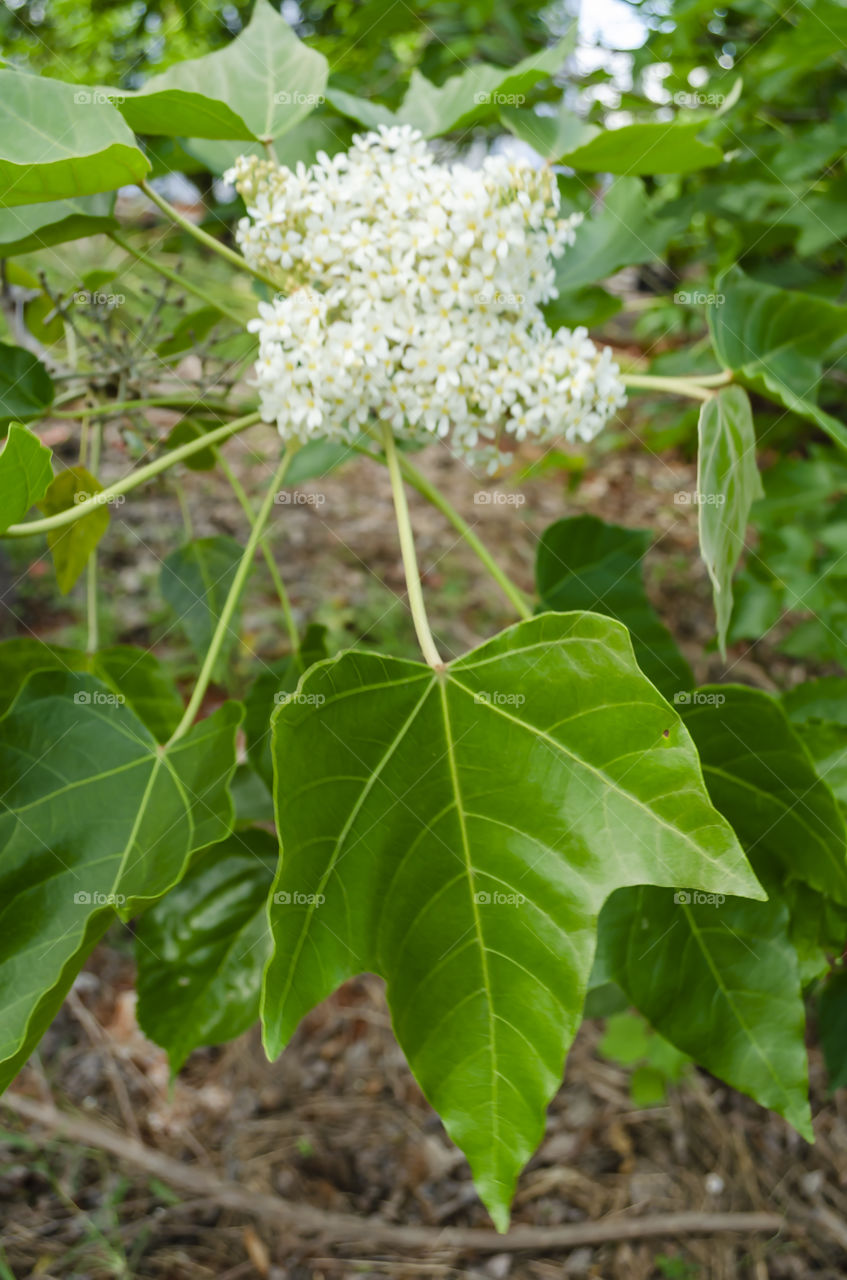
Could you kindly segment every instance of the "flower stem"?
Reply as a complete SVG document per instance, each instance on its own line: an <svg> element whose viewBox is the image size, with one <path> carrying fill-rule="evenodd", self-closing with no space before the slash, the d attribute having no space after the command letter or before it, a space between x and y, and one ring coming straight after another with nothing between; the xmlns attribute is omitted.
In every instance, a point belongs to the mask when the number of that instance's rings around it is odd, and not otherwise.
<svg viewBox="0 0 847 1280"><path fill-rule="evenodd" d="M275 291L279 292L279 285L257 269L252 267L242 256L226 246L185 217L156 191L143 178L139 185L146 195L175 223L194 237L198 242L225 259L232 265L254 276Z"/></svg>
<svg viewBox="0 0 847 1280"><path fill-rule="evenodd" d="M183 736L192 725L201 706L207 690L225 638L252 565L253 558L271 512L275 496L281 485L298 445L289 445L282 457L254 521L252 529L219 617L195 686L182 718L171 738L170 744Z"/></svg>
<svg viewBox="0 0 847 1280"><path fill-rule="evenodd" d="M496 582L521 618L528 619L534 615L531 604L517 585L511 581L470 526L442 494L404 455L400 455L400 466L404 476L414 488L445 516L474 552Z"/></svg>
<svg viewBox="0 0 847 1280"><path fill-rule="evenodd" d="M383 423L383 445L391 482L401 550L410 608L417 637L423 655L428 665L436 669L442 669L445 665L438 651L430 629L424 603L411 523L396 444L389 423Z"/></svg>
<svg viewBox="0 0 847 1280"><path fill-rule="evenodd" d="M96 545L90 555L86 569L87 651L90 655L96 653L99 646L98 596L98 550ZM96 422L91 429L88 452L89 456L88 469L95 478L99 468L102 439L102 423ZM83 423L88 426L87 419Z"/></svg>
<svg viewBox="0 0 847 1280"><path fill-rule="evenodd" d="M11 525L1 533L0 537L24 537L62 527L86 516L102 504L121 494L126 493L199 451L222 442L237 433L260 421L260 413L254 412L220 427L170 451L146 466L140 468L83 502L46 518Z"/></svg>
<svg viewBox="0 0 847 1280"><path fill-rule="evenodd" d="M300 640L288 593L270 548L263 542L260 547L280 602L285 622L292 653L296 654L299 650ZM238 501L249 520L254 522L256 515L253 506L238 478L218 450L214 447L213 452Z"/></svg>
<svg viewBox="0 0 847 1280"><path fill-rule="evenodd" d="M113 242L136 260L152 269L181 288L192 293L207 304L211 306L243 328L244 318L225 304L214 298L201 287L159 261L136 249L128 242L115 232L110 232L109 235ZM243 266L244 259L240 259ZM217 240L212 242L218 244Z"/></svg>
<svg viewBox="0 0 847 1280"><path fill-rule="evenodd" d="M733 375L729 370L721 374L685 377L653 375L645 375L622 373L621 380L625 386L637 389L653 389L705 401L711 398L713 393L709 388L723 386L730 382Z"/></svg>
<svg viewBox="0 0 847 1280"><path fill-rule="evenodd" d="M96 406L64 411L51 411L48 417L59 419L83 419L151 407L172 407L176 409L183 409L207 410L211 412L230 412L240 407L229 405L223 401L206 400L201 397L160 396L151 398L114 402L104 402Z"/></svg>

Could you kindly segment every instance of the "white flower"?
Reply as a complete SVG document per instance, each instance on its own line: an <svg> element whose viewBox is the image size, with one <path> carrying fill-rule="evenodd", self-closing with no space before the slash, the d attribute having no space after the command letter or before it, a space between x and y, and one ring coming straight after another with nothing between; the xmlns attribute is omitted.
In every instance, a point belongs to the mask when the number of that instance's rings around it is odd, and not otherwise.
<svg viewBox="0 0 847 1280"><path fill-rule="evenodd" d="M238 241L247 261L278 282L282 293L271 303L262 303L249 328L259 335L260 353L255 369L263 416L286 437L352 437L371 419L387 420L397 433L448 438L455 452L495 470L508 457L503 448L526 438L590 440L625 401L622 385L608 349L598 350L584 329L550 331L540 307L556 295L554 262L573 241L577 217L561 217L555 174L497 157L488 157L480 169L438 164L423 138L408 125L356 136L349 151L291 170L254 157L241 157L229 175L247 204L248 215L238 226Z"/></svg>

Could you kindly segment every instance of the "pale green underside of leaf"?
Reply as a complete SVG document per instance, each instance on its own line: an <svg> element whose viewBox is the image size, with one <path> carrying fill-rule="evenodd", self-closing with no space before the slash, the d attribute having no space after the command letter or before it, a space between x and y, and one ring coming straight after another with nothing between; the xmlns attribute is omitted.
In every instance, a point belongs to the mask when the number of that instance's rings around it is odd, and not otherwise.
<svg viewBox="0 0 847 1280"><path fill-rule="evenodd" d="M126 707L116 705L108 688L88 676L39 671L30 677L0 724L0 772L5 786L0 812L0 1049L0 1088L13 1078L49 1024L92 946L112 921L159 897L179 879L193 851L224 838L234 821L227 788L235 763L235 733L242 712L236 704L227 704L166 750L160 750L146 728ZM99 895L120 895L111 903Z"/></svg>
<svg viewBox="0 0 847 1280"><path fill-rule="evenodd" d="M731 386L722 389L702 405L698 427L698 523L701 553L712 582L719 648L725 657L726 637L733 606L732 577L744 548L746 528L752 503L764 495L756 461L756 438L748 395L741 387Z"/></svg>
<svg viewBox="0 0 847 1280"><path fill-rule="evenodd" d="M323 55L303 44L268 0L256 0L249 24L231 44L200 58L180 62L148 81L141 92L125 96L119 105L126 119L136 131L149 134L228 140L275 140L308 116L323 98L329 67Z"/></svg>
<svg viewBox="0 0 847 1280"><path fill-rule="evenodd" d="M34 252L50 246L116 228L118 224L114 216L114 193L108 192L94 195L0 209L0 258Z"/></svg>
<svg viewBox="0 0 847 1280"><path fill-rule="evenodd" d="M630 884L692 885L718 892L762 896L730 828L709 804L692 744L674 712L639 671L624 627L596 614L546 614L518 625L436 674L420 664L355 652L313 667L300 684L298 696L275 714L274 749L278 827L285 855L274 891L291 897L270 907L275 950L266 975L263 1015L268 1053L278 1054L305 1013L351 975L370 969L385 976L397 1037L421 1086L471 1163L478 1188L499 1228L505 1227L516 1177L542 1136L546 1106L561 1081L564 1057L579 1023L594 951L597 913L614 888ZM522 895L522 904L498 900L497 895Z"/></svg>
<svg viewBox="0 0 847 1280"><path fill-rule="evenodd" d="M619 128L602 130L584 120L562 104L555 116L542 116L522 108L508 107L501 113L504 123L548 161L565 164L571 168L626 176L683 173L720 163L723 157L720 148L697 137L705 125L706 120L632 123Z"/></svg>
<svg viewBox="0 0 847 1280"><path fill-rule="evenodd" d="M89 195L139 181L151 167L124 120L110 103L87 89L43 76L0 70L0 205L15 206Z"/></svg>

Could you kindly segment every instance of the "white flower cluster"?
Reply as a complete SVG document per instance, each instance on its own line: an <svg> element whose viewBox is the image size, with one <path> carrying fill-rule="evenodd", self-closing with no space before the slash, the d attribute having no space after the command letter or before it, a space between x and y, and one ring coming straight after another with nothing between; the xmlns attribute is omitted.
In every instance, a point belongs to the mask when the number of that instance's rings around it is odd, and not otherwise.
<svg viewBox="0 0 847 1280"><path fill-rule="evenodd" d="M279 283L282 292L249 326L261 337L257 374L263 416L287 438L354 437L369 420L389 421L397 433L447 438L456 452L493 469L508 457L503 447L528 437L590 440L625 399L609 349L599 351L583 329L550 331L540 305L556 296L553 261L572 243L577 217L559 218L559 194L553 172L489 156L480 169L438 164L419 133L407 126L383 128L355 139L349 151L293 170L253 157L241 157L229 174L249 209L237 231L246 260Z"/></svg>

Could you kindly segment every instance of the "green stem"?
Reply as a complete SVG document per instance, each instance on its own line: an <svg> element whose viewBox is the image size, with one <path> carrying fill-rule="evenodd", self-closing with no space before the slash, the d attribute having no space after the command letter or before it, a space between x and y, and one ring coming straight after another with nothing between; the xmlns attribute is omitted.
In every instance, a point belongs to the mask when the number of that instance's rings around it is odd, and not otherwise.
<svg viewBox="0 0 847 1280"><path fill-rule="evenodd" d="M152 188L147 181L142 179L140 186L145 193L170 219L207 248L224 258L232 265L251 274L278 293L279 285L257 269L250 266L242 255L238 254L204 231L181 214Z"/></svg>
<svg viewBox="0 0 847 1280"><path fill-rule="evenodd" d="M442 669L445 665L438 651L430 629L423 598L414 540L396 444L390 426L383 423L383 446L390 476L409 603L415 630L422 653L428 665L436 669Z"/></svg>
<svg viewBox="0 0 847 1280"><path fill-rule="evenodd" d="M288 594L270 548L263 542L260 547L279 599L285 622L291 648L293 655L298 652L300 643L299 634ZM238 478L220 454L218 450L214 449L216 460L220 466L245 514L251 522L255 520L256 516L253 506Z"/></svg>
<svg viewBox="0 0 847 1280"><path fill-rule="evenodd" d="M86 592L87 606L87 653L95 654L99 646L98 600L97 586L98 574L98 552L96 546L91 553L87 566ZM102 423L95 423L90 433L89 462L88 470L96 477L99 468L102 439ZM88 424L84 422L86 429Z"/></svg>
<svg viewBox="0 0 847 1280"><path fill-rule="evenodd" d="M80 419L96 416L106 416L116 413L151 407L167 407L206 410L213 412L236 412L246 406L232 406L223 401L212 401L197 397L160 396L119 402L105 402L97 406L73 410L50 412L49 417L59 419Z"/></svg>
<svg viewBox="0 0 847 1280"><path fill-rule="evenodd" d="M170 740L170 744L184 735L191 726L202 704L226 635L248 576L256 550L273 506L275 496L282 484L298 445L289 445L282 457L254 521L252 529L219 617L195 686L183 716Z"/></svg>
<svg viewBox="0 0 847 1280"><path fill-rule="evenodd" d="M721 375L706 375L706 380L700 380L696 374L690 378L653 375L621 374L621 380L625 386L637 389L653 389L704 401L709 400L714 393L709 388L725 385L731 380L732 374L728 372Z"/></svg>
<svg viewBox="0 0 847 1280"><path fill-rule="evenodd" d="M109 232L109 236L118 246L141 263L148 266L173 283L188 291L232 320L242 328L244 327L244 318L237 312L213 297L202 288L159 261L136 249L115 232Z"/></svg>
<svg viewBox="0 0 847 1280"><path fill-rule="evenodd" d="M496 562L490 552L470 526L446 498L408 459L404 454L400 453L399 457L401 470L406 480L428 501L447 518L500 587L504 594L521 618L528 619L533 616L533 608L529 599ZM386 457L357 444L356 451L382 465L387 465Z"/></svg>
<svg viewBox="0 0 847 1280"><path fill-rule="evenodd" d="M146 466L142 467L85 501L49 517L9 526L0 537L24 537L62 527L84 517L104 503L121 494L126 493L197 452L212 445L218 444L259 421L261 415L256 412L235 420L170 451Z"/></svg>

